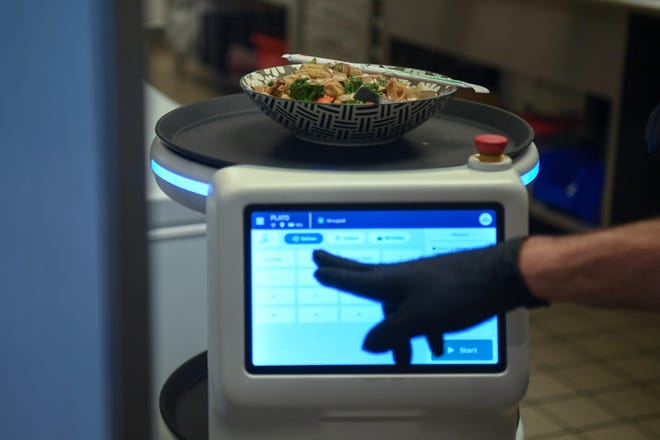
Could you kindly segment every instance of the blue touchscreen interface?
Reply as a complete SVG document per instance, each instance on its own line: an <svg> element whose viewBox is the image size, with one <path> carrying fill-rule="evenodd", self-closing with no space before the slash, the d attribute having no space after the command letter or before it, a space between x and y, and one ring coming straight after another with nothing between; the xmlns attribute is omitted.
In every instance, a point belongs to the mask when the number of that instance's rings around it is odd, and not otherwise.
<svg viewBox="0 0 660 440"><path fill-rule="evenodd" d="M374 354L362 350L362 340L369 330L383 318L381 303L323 286L316 281L313 275L316 267L312 259L313 250L320 249L365 263L390 263L493 245L503 239L503 210L499 204L487 204L377 205L339 205L333 206L297 205L249 206L245 214L246 238L246 368L253 373L386 371L394 365L392 353ZM411 340L412 360L409 370L447 372L502 371L505 367L504 316L494 316L479 324L461 331L445 334L444 354L435 357L422 336Z"/></svg>

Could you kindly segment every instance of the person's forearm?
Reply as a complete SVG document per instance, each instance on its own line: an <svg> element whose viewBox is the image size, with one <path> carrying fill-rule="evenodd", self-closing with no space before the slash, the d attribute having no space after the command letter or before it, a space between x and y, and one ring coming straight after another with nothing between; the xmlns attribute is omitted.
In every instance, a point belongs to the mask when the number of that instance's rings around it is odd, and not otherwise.
<svg viewBox="0 0 660 440"><path fill-rule="evenodd" d="M535 296L551 302L566 302L605 307L631 307L645 309L660 310L660 218L588 233L555 237L545 236L531 236L523 245L519 259L520 270L528 286Z"/></svg>

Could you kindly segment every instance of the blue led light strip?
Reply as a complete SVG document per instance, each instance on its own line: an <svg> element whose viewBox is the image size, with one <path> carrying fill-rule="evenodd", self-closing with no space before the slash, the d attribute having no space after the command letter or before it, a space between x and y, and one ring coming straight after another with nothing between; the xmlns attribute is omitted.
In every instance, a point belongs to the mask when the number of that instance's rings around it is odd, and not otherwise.
<svg viewBox="0 0 660 440"><path fill-rule="evenodd" d="M533 182L534 180L537 176L539 172L540 166L540 161L537 161L533 168L525 174L521 175L521 179L522 183L526 186Z"/></svg>
<svg viewBox="0 0 660 440"><path fill-rule="evenodd" d="M210 184L184 177L164 168L152 159L151 162L151 167L154 173L162 179L171 184L182 189L204 196L208 195Z"/></svg>
<svg viewBox="0 0 660 440"><path fill-rule="evenodd" d="M202 182L182 176L164 168L152 159L151 162L151 167L154 173L162 179L171 184L182 189L204 196L207 196L209 190L210 184ZM537 176L539 172L540 162L537 162L531 170L521 176L521 180L524 185L529 185Z"/></svg>

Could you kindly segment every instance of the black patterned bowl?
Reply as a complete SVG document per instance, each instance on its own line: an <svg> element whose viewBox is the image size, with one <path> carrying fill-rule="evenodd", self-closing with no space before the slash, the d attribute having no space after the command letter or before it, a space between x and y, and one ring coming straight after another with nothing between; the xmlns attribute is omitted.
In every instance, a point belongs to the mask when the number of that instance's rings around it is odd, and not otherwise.
<svg viewBox="0 0 660 440"><path fill-rule="evenodd" d="M422 82L425 89L433 90L437 93L434 97L402 102L392 102L373 104L343 104L306 102L276 97L257 92L252 89L298 70L299 66L294 64L269 68L252 72L242 77L240 81L240 87L265 114L300 138L318 144L345 146L363 146L383 144L396 140L426 121L442 108L456 91L456 87ZM397 67L393 69L405 70Z"/></svg>

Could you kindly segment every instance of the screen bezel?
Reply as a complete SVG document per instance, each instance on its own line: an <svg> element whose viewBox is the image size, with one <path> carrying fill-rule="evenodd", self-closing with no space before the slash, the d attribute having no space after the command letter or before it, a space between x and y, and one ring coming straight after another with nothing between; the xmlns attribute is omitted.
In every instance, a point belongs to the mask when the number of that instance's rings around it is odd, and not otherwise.
<svg viewBox="0 0 660 440"><path fill-rule="evenodd" d="M391 375L414 374L470 374L487 373L494 374L504 372L507 367L507 351L506 314L498 314L498 362L494 364L478 364L466 363L411 365L295 365L287 366L277 365L265 366L252 364L252 309L251 304L252 294L251 247L252 213L261 211L274 212L309 211L363 211L466 210L492 210L496 212L496 239L498 243L504 241L505 233L504 229L505 215L502 204L495 202L406 202L402 203L295 203L273 204L249 204L244 207L243 218L244 288L243 294L244 304L244 367L248 373L256 375Z"/></svg>

